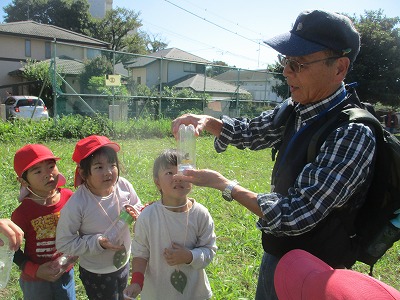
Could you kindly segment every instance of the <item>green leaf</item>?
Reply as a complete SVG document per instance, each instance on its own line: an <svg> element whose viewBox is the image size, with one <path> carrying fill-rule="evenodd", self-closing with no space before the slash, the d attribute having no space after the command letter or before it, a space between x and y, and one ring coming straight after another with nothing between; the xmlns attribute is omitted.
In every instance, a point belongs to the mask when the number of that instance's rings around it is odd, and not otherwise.
<svg viewBox="0 0 400 300"><path fill-rule="evenodd" d="M186 286L187 282L187 277L183 272L179 270L175 270L171 275L170 279L171 283L176 290L183 294L183 291Z"/></svg>
<svg viewBox="0 0 400 300"><path fill-rule="evenodd" d="M127 257L127 253L125 247L124 248L115 252L113 259L113 263L114 265L117 269L124 265L124 264L126 261Z"/></svg>

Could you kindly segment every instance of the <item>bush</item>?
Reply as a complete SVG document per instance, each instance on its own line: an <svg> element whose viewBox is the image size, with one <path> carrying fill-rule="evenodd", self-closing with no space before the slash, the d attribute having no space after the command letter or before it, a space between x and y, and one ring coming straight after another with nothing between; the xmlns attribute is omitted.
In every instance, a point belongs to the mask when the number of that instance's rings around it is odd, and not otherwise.
<svg viewBox="0 0 400 300"><path fill-rule="evenodd" d="M43 142L51 140L74 139L79 139L93 134L125 139L141 139L172 136L171 129L171 119L164 118L155 121L148 118L131 119L127 121L119 121L113 122L105 116L98 115L93 117L77 115L68 115L55 120L51 119L47 121L15 120L14 122L0 122L0 142L11 142L17 140L27 143L31 143L39 141Z"/></svg>

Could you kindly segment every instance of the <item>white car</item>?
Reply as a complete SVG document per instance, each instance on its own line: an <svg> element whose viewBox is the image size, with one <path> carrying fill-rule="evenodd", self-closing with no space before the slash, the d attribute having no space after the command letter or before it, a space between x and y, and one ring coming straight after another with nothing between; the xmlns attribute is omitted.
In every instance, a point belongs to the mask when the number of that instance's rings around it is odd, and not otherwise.
<svg viewBox="0 0 400 300"><path fill-rule="evenodd" d="M6 112L6 118L11 120L16 118L31 119L36 119L34 120L43 119L48 119L49 117L48 111L42 99L35 96L10 96L5 100Z"/></svg>

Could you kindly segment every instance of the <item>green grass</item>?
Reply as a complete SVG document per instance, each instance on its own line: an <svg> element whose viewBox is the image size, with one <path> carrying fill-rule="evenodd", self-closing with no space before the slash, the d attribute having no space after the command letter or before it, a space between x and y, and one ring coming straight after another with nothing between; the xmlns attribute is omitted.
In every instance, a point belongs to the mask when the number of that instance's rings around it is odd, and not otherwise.
<svg viewBox="0 0 400 300"><path fill-rule="evenodd" d="M191 196L208 208L213 217L216 228L218 252L213 261L206 269L214 295L213 299L254 299L258 273L258 268L262 253L260 234L255 228L256 216L252 214L235 202L229 203L223 200L219 191L206 188L194 187ZM197 167L214 169L231 179L236 179L244 186L256 192L264 192L269 190L270 175L273 165L271 161L270 150L254 151L238 150L230 146L226 152L218 154L213 150L213 139L209 136L198 138L197 149ZM175 147L175 141L171 138L154 138L141 140L116 140L121 146L119 157L122 166L121 175L131 181L143 203L158 199L159 194L152 180L152 166L154 159L162 149ZM1 155L0 176L1 218L9 217L18 204L16 199L19 187L15 179L15 174L13 170L13 155L18 148L24 145L24 141L16 140L0 143ZM398 242L374 268L374 276L400 290L400 284L398 277L400 266L398 259L400 246ZM67 187L73 189L73 177L75 166L71 157L76 140L63 140L59 141L49 141L45 143L58 156L62 158L58 163L59 169L67 177ZM0 291L0 299L23 299L18 283L19 271L14 264L10 281L6 289ZM84 290L76 274L77 299L86 299ZM367 267L361 263L356 265L356 269L363 272L368 272Z"/></svg>

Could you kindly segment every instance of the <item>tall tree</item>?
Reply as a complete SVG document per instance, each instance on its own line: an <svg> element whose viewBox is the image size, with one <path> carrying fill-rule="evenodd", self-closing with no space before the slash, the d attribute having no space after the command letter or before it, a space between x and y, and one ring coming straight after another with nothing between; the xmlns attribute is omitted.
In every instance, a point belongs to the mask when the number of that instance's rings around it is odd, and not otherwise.
<svg viewBox="0 0 400 300"><path fill-rule="evenodd" d="M91 36L100 40L108 42L111 44L112 50L119 51L123 51L127 46L126 42L128 37L131 35L135 35L140 27L142 26L141 22L139 18L140 13L137 13L132 10L124 9L126 8L117 8L111 10L107 12L105 18L94 21L91 28Z"/></svg>
<svg viewBox="0 0 400 300"><path fill-rule="evenodd" d="M146 42L147 47L147 51L148 53L152 53L165 49L168 45L168 43L164 42L162 37L158 34L146 34L145 42Z"/></svg>
<svg viewBox="0 0 400 300"><path fill-rule="evenodd" d="M365 11L365 15L357 17L351 17L355 25L361 36L361 49L354 65L354 70L349 73L346 80L348 82L357 81L359 84L357 91L361 99L373 103L380 102L387 105L400 106L400 66L399 62L400 52L400 32L398 25L400 21L400 17L389 18L384 15L382 10L376 11Z"/></svg>
<svg viewBox="0 0 400 300"><path fill-rule="evenodd" d="M11 22L31 20L35 21L39 23L53 25L79 33L86 34L91 22L91 19L89 11L89 4L87 0L13 0L13 2L3 8L6 14L5 19L4 17L5 22Z"/></svg>

